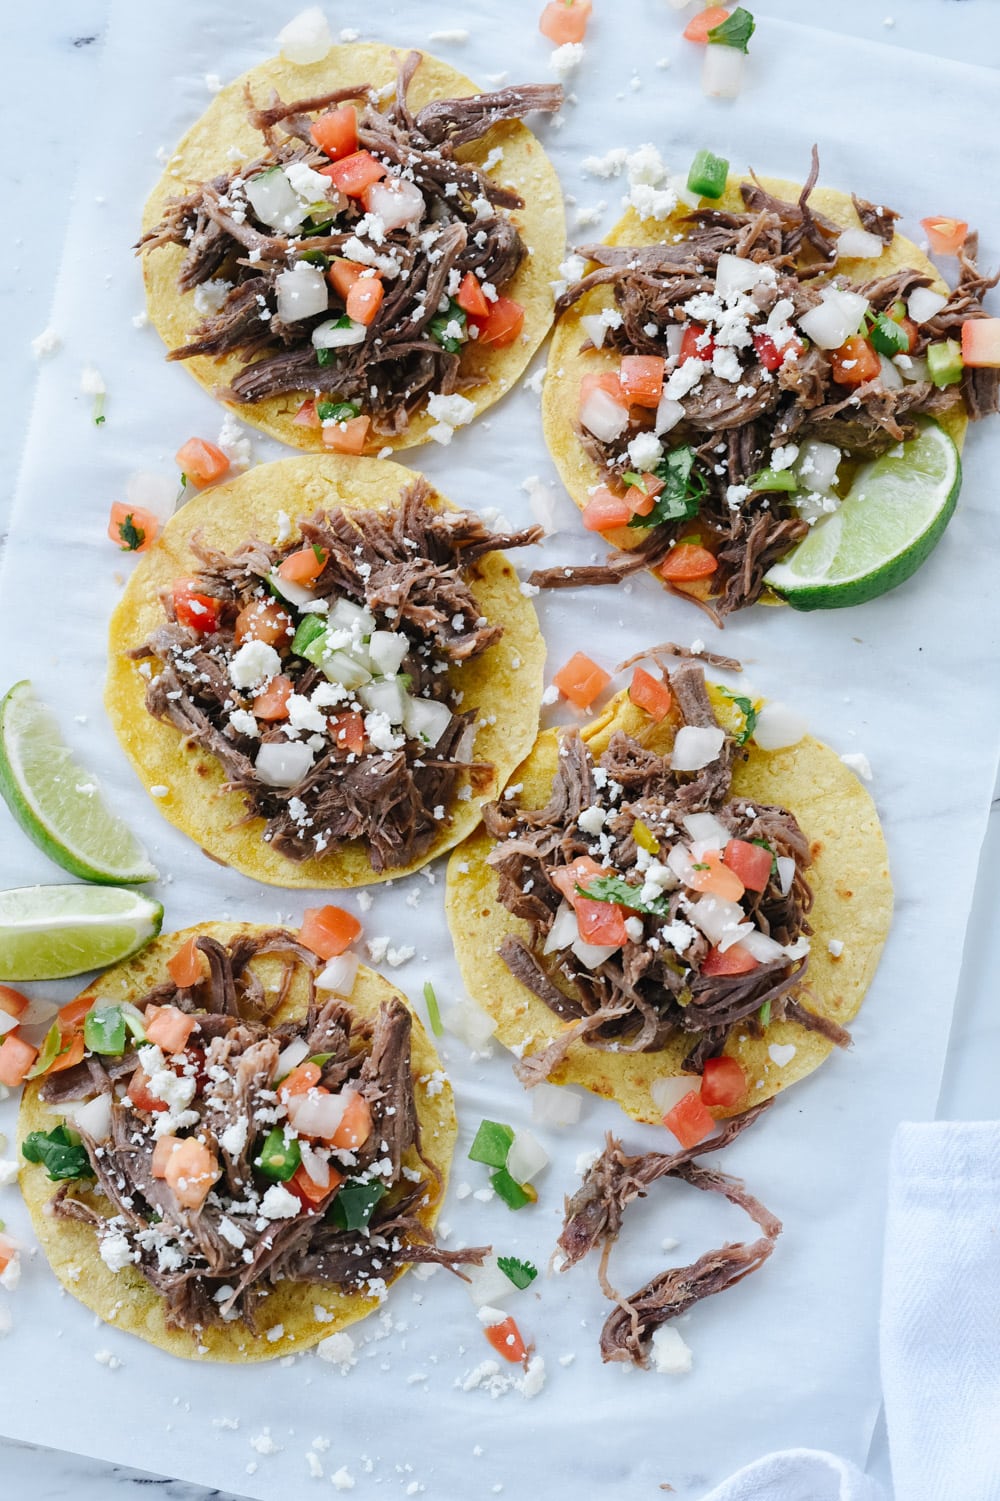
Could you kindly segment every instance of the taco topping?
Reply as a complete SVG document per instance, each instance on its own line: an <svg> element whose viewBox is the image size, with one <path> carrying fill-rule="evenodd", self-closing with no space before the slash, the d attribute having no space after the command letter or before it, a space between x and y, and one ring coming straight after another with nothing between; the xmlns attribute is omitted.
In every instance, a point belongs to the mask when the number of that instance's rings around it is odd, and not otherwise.
<svg viewBox="0 0 1000 1501"><path fill-rule="evenodd" d="M547 1076L575 1041L624 1053L661 1049L672 1036L689 1033L692 1045L683 1067L695 1074L722 1051L733 1026L758 1037L769 1020L789 1017L843 1045L848 1034L806 1008L799 998L808 962L812 894L805 874L811 860L808 840L791 812L731 795L732 766L751 730L752 704L736 700L746 722L738 737L719 726L700 667L685 663L667 679L678 725L671 752L659 756L620 730L596 763L579 732L563 732L550 802L542 809L524 809L509 797L484 807L485 826L498 842L488 861L497 873L499 898L513 915L531 924L530 942L509 934L498 952L514 977L569 1025L545 1050L518 1063L517 1073L528 1086Z"/></svg>
<svg viewBox="0 0 1000 1501"><path fill-rule="evenodd" d="M316 957L283 930L237 936L227 947L206 934L193 940L202 972L189 986L167 979L133 1004L100 1007L86 1014L87 1054L76 1066L45 1081L41 1098L72 1122L26 1138L24 1155L62 1183L51 1212L83 1222L97 1234L102 1261L114 1272L132 1266L163 1296L168 1326L192 1330L238 1318L252 1329L270 1290L281 1281L326 1285L346 1293L380 1297L394 1274L408 1262L481 1263L483 1249L440 1251L420 1212L437 1202L442 1188L440 1171L423 1155L410 1058L411 1016L400 998L383 1002L373 1022L316 988ZM298 969L309 974L310 1004L302 1020L269 1025ZM251 963L267 955L286 966L275 1003ZM112 1214L98 1213L89 1200L94 1190L112 1206Z"/></svg>
<svg viewBox="0 0 1000 1501"><path fill-rule="evenodd" d="M720 616L753 603L760 596L766 571L838 504L839 467L883 453L918 432L919 420L958 410L975 420L1000 410L1000 320L988 318L980 299L999 278L982 276L976 266L977 241L964 224L947 242L960 267L956 288L947 296L933 290L927 272L906 268L856 283L837 268L839 258L877 259L894 240L895 212L853 199L862 228L844 230L809 205L819 166L815 148L810 175L796 203L779 200L753 180L740 184L745 213L705 208L687 215L683 235L652 246L587 245L578 252L594 267L564 291L556 306L562 314L595 287L611 286L615 304L581 320L591 347L612 348L621 358L616 370L583 377L576 423L579 439L604 479L584 511L584 525L597 532L625 526L640 529L638 546L603 568L549 569L531 580L548 588L612 582L642 568L653 568L671 586L694 594Z"/></svg>
<svg viewBox="0 0 1000 1501"><path fill-rule="evenodd" d="M456 156L458 149L485 136L494 124L560 108L564 94L559 86L535 85L431 102L413 114L406 95L422 56L413 51L401 62L395 91L389 98L363 81L321 96L260 106L247 94L248 117L264 138L261 156L203 183L169 204L164 219L138 242L145 254L172 243L186 249L177 284L204 316L170 359L241 354L247 362L231 382L228 399L249 403L292 392L311 392L316 401L350 407L350 446L344 446L343 423L318 411L325 442L337 451L361 452L368 431L390 436L403 432L416 408L430 395L454 397L475 380L462 372L462 350L470 341L505 346L519 337L525 310L503 292L528 252L513 216L524 201L481 168Z"/></svg>
<svg viewBox="0 0 1000 1501"><path fill-rule="evenodd" d="M427 483L419 479L403 491L395 511L329 511L298 521L300 539L272 545L250 539L228 556L193 538L191 545L202 566L195 576L178 580L163 600L166 622L130 655L157 663L146 693L146 708L218 759L232 788L243 794L249 816L265 820L262 838L290 860L305 860L361 839L376 872L407 865L424 854L439 834L456 799L489 782L492 766L472 762L476 715L461 708L460 668L498 643L504 627L483 617L468 579L475 562L490 552L535 542L541 529L493 534L475 514L433 508Z"/></svg>

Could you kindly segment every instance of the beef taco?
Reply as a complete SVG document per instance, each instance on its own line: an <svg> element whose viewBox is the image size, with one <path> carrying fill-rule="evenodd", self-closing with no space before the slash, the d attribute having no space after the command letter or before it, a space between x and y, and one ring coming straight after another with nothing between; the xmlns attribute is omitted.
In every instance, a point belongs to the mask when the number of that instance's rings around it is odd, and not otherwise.
<svg viewBox="0 0 1000 1501"><path fill-rule="evenodd" d="M112 619L106 703L116 734L163 814L215 859L270 884L307 887L361 885L410 872L454 845L478 823L480 802L500 787L535 739L545 651L534 610L501 548L525 546L540 534L537 528L511 534L492 533L476 515L454 509L421 478L387 461L314 456L262 466L190 502L171 520L130 581Z"/></svg>
<svg viewBox="0 0 1000 1501"><path fill-rule="evenodd" d="M324 60L308 66L270 59L223 89L179 145L145 209L140 243L150 317L171 352L203 385L234 406L244 420L295 447L361 453L449 439L451 430L494 403L515 382L549 329L554 304L550 284L564 252L564 217L557 175L522 116L559 109L563 90L553 85L510 87L485 94L447 64L419 51L403 56L380 44L334 46Z"/></svg>
<svg viewBox="0 0 1000 1501"><path fill-rule="evenodd" d="M27 1085L20 1110L21 1184L38 1239L58 1279L72 1295L106 1321L179 1356L243 1362L297 1353L370 1313L410 1263L431 1261L453 1266L481 1259L482 1251L447 1253L436 1247L432 1228L444 1193L456 1130L451 1089L442 1079L438 1056L404 999L383 977L361 967L348 1000L322 990L322 965L290 932L245 924L210 923L155 941L143 954L105 973L73 1003L72 1017L84 1040L80 1063Z"/></svg>
<svg viewBox="0 0 1000 1501"><path fill-rule="evenodd" d="M580 248L579 276L561 295L542 402L546 442L586 525L623 550L604 567L548 570L535 580L552 587L610 583L646 567L672 590L694 597L718 618L773 595L765 575L817 526L838 510L861 461L873 460L937 422L960 449L967 422L997 411L1000 370L974 364L966 327L967 363L963 363L963 327L986 316L981 296L994 282L978 272L974 234L958 247L958 284L950 290L925 254L895 230L896 212L816 185L816 153L806 185L731 176L717 201L692 211L680 203L663 219L643 218L631 207L605 242ZM875 586L871 594L902 581L925 556L939 531ZM954 480L939 522L942 531L957 497L960 468L955 451L942 439ZM838 597L830 590L822 603L851 603L872 595L859 588ZM815 608L818 598L802 589L788 592L799 608Z"/></svg>
<svg viewBox="0 0 1000 1501"><path fill-rule="evenodd" d="M702 1099L723 1115L746 1110L811 1072L847 1034L874 973L891 918L892 898L885 843L872 799L834 752L791 725L790 715L705 682L702 667L687 661L660 685L655 719L623 692L585 729L546 730L514 777L517 789L484 809L484 827L452 854L446 906L465 987L496 1021L498 1036L519 1055L515 1071L529 1088L544 1079L583 1084L641 1120L659 1120L687 1078L693 1091L704 1076Z"/></svg>

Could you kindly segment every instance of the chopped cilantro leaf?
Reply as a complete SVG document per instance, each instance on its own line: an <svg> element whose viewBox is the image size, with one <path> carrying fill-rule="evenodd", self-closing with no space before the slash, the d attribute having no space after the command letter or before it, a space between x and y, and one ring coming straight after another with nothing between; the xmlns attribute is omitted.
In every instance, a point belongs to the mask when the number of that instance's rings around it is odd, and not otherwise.
<svg viewBox="0 0 1000 1501"><path fill-rule="evenodd" d="M640 888L629 884L624 878L616 876L598 876L585 888L578 885L577 891L589 899L616 904L644 914L664 916L668 915L668 901L664 898L658 898L650 903L644 903L639 896Z"/></svg>
<svg viewBox="0 0 1000 1501"><path fill-rule="evenodd" d="M748 698L736 695L726 690L722 689L726 696L744 716L744 726L742 731L734 737L738 745L745 745L751 737L755 729L758 717L758 713L753 704Z"/></svg>
<svg viewBox="0 0 1000 1501"><path fill-rule="evenodd" d="M122 549L128 551L138 550L143 544L146 534L143 528L136 526L132 513L128 513L123 521L119 523L118 531Z"/></svg>
<svg viewBox="0 0 1000 1501"><path fill-rule="evenodd" d="M755 20L751 13L742 7L738 7L723 21L708 32L708 43L732 47L745 53L748 51L748 42L755 29Z"/></svg>
<svg viewBox="0 0 1000 1501"><path fill-rule="evenodd" d="M695 467L696 455L691 445L684 445L670 451L652 473L655 478L663 481L663 488L657 496L652 509L647 515L635 516L629 521L629 526L648 528L693 517L698 513L701 500L707 488L705 478ZM636 483L627 473L625 477L627 483Z"/></svg>
<svg viewBox="0 0 1000 1501"><path fill-rule="evenodd" d="M70 1180L94 1176L86 1150L81 1144L79 1136L64 1124L60 1124L48 1133L37 1131L29 1133L22 1146L23 1157L29 1162L44 1165L50 1181Z"/></svg>
<svg viewBox="0 0 1000 1501"><path fill-rule="evenodd" d="M523 1261L513 1257L497 1257L497 1263L498 1267L518 1289L525 1289L538 1275L537 1267L529 1261Z"/></svg>
<svg viewBox="0 0 1000 1501"><path fill-rule="evenodd" d="M316 348L315 352L317 361L320 366L326 366L330 364L334 361L336 352L333 348Z"/></svg>

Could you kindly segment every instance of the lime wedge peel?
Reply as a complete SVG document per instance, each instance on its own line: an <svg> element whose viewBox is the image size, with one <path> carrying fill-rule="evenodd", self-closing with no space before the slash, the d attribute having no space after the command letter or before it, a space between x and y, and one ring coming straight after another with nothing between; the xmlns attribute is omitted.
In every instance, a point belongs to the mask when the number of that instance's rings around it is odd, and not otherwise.
<svg viewBox="0 0 1000 1501"><path fill-rule="evenodd" d="M74 884L18 888L0 892L0 982L53 980L108 966L131 956L159 934L163 917L163 905L137 892L118 888Z"/></svg>
<svg viewBox="0 0 1000 1501"><path fill-rule="evenodd" d="M882 595L907 580L927 558L940 539L954 511L961 483L961 465L958 450L946 432L933 421L922 426L919 435L859 469L838 510L817 523L805 539L764 576L769 587L795 609L808 610L860 604Z"/></svg>
<svg viewBox="0 0 1000 1501"><path fill-rule="evenodd" d="M63 741L53 712L36 697L32 684L26 680L13 685L0 705L0 792L23 831L54 862L78 878L102 884L142 883L157 879L158 874L142 844L106 804L95 777L78 765Z"/></svg>

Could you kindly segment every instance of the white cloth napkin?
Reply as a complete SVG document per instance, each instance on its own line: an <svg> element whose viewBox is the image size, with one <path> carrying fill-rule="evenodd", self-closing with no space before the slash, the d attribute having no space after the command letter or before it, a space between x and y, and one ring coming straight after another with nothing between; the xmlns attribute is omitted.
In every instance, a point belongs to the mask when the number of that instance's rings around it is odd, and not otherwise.
<svg viewBox="0 0 1000 1501"><path fill-rule="evenodd" d="M896 1501L1000 1501L1000 1122L904 1124L897 1131L891 1157L881 1320L881 1365ZM853 1465L827 1453L802 1449L767 1456L735 1474L703 1501L887 1501L883 1489Z"/></svg>

